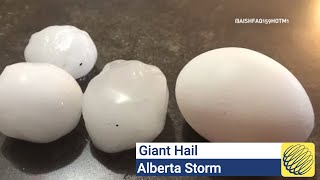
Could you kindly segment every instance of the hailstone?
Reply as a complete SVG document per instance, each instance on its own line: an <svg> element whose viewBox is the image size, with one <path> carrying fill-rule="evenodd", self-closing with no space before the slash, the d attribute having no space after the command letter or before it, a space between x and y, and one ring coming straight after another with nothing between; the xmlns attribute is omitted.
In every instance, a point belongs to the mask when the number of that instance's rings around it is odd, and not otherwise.
<svg viewBox="0 0 320 180"><path fill-rule="evenodd" d="M29 41L29 43L26 47L24 52L25 60L28 62L37 62L48 63L53 64L65 70L71 74L75 79L85 76L94 66L96 62L97 56L97 50L95 45L88 33L73 26L67 25L61 26L50 26L32 35Z"/></svg>
<svg viewBox="0 0 320 180"><path fill-rule="evenodd" d="M123 60L116 60L106 65L101 73L90 82L84 94L83 107L83 114L87 130L94 145L99 149L105 152L112 153L134 148L136 142L148 141L152 141L160 134L164 127L165 123L169 96L166 78L159 68L152 65L148 65L136 60L127 61Z"/></svg>
<svg viewBox="0 0 320 180"><path fill-rule="evenodd" d="M201 135L210 141L227 142L284 142L293 141L297 142L304 141L308 138L314 126L314 114L312 105L306 92L300 83L293 74L280 64L272 59L258 52L243 48L228 47L212 50L197 56L186 65L179 74L176 85L176 94L177 102L181 112L190 126L194 129Z"/></svg>
<svg viewBox="0 0 320 180"><path fill-rule="evenodd" d="M55 140L65 135L75 128L79 121L81 113L82 98L83 94L81 89L73 77L63 70L53 65L45 63L18 63L6 67L0 77L0 131L7 136L23 140L39 143L47 143Z"/></svg>

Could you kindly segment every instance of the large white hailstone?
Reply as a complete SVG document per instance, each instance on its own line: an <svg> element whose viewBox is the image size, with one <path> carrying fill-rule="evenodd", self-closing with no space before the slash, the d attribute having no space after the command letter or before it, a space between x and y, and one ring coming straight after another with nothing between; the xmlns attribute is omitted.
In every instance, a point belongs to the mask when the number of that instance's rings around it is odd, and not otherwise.
<svg viewBox="0 0 320 180"><path fill-rule="evenodd" d="M81 89L72 76L63 70L53 65L45 63L18 63L6 67L0 77L0 131L7 136L28 141L39 143L47 143L55 140L65 135L75 128L79 121L81 115L82 93Z"/></svg>
<svg viewBox="0 0 320 180"><path fill-rule="evenodd" d="M117 60L107 64L99 75L92 79L87 88L84 95L83 108L83 114L87 130L94 145L99 149L105 152L112 153L134 148L136 142L145 142L152 141L160 134L164 127L165 123L169 96L166 78L159 68L152 65L148 65L136 60L127 61L123 60Z"/></svg>
<svg viewBox="0 0 320 180"><path fill-rule="evenodd" d="M97 50L95 45L88 33L73 26L67 25L62 26L50 26L32 35L29 41L29 43L26 47L24 52L25 60L28 62L37 62L48 63L53 64L65 70L71 74L76 79L84 76L89 73L94 66L96 62L97 56Z"/></svg>
<svg viewBox="0 0 320 180"><path fill-rule="evenodd" d="M314 114L312 105L306 92L300 83L293 74L280 64L269 57L255 51L243 48L228 47L212 50L204 53L196 57L192 60L183 68L178 77L176 85L176 96L178 105L181 112L192 128L209 141L228 142L299 142L307 140L313 129L314 125Z"/></svg>

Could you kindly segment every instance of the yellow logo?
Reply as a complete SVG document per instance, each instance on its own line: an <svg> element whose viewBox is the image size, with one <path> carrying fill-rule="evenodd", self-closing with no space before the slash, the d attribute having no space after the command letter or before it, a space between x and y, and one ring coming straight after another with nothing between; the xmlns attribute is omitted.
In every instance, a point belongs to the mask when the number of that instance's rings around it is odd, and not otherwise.
<svg viewBox="0 0 320 180"><path fill-rule="evenodd" d="M281 173L283 177L313 177L315 174L315 145L312 143L284 143L281 148L281 152L282 156L281 161Z"/></svg>

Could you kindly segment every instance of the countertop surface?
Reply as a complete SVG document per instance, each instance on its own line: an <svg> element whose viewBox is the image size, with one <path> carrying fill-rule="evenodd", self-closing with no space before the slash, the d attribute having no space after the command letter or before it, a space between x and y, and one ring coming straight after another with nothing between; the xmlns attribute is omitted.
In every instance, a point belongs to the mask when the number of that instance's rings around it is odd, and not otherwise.
<svg viewBox="0 0 320 180"><path fill-rule="evenodd" d="M85 77L78 80L84 91L90 79L100 72L105 64L116 59L135 59L158 66L167 77L170 95L166 126L163 132L156 140L164 142L177 141L177 142L204 141L185 121L178 109L174 92L176 79L183 66L197 55L212 49L229 46L249 48L262 53L274 59L290 70L294 74L304 87L310 98L314 108L315 116L315 128L309 140L316 144L316 148L320 149L320 50L320 1L286 0L271 0L267 1L247 0L240 1L226 0L81 0L43 0L39 1L29 0L0 0L0 72L8 65L18 62L24 61L23 53L31 34L51 25L73 25L88 32L96 44L98 51L98 58L95 68ZM110 154L103 153L94 148L90 142L82 119L76 129L66 136L52 143L46 144L35 144L12 139L0 134L0 179L6 180L15 179L142 179L234 179L225 177L135 177L135 150L130 150L122 153ZM290 23L282 24L234 24L235 18L288 18ZM320 162L316 160L317 173L320 174ZM263 179L278 179L276 178L259 178ZM319 150L315 156L320 156Z"/></svg>

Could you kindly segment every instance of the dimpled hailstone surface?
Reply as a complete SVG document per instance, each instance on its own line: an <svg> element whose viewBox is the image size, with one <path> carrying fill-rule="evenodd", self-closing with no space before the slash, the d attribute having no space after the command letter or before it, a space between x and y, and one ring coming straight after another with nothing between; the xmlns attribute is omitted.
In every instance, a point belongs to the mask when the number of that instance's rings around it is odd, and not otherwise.
<svg viewBox="0 0 320 180"><path fill-rule="evenodd" d="M73 26L66 25L62 26L50 26L32 35L26 48L25 47L24 55L27 62L39 62L50 63L55 65L65 70L71 74L75 79L85 76L94 66L96 62L97 56L97 51L96 47L94 43L90 37L87 32L81 30Z"/></svg>
<svg viewBox="0 0 320 180"><path fill-rule="evenodd" d="M0 131L7 136L28 141L39 143L45 143L53 141L67 134L78 124L81 114L82 92L79 86L72 76L63 70L53 65L44 63L20 63L7 66L0 76Z"/></svg>
<svg viewBox="0 0 320 180"><path fill-rule="evenodd" d="M176 96L178 105L187 122L201 135L205 138L211 141L239 141L268 142L305 141L310 134L314 126L314 115L311 103L304 89L297 79L284 67L272 59L260 53L248 49L240 48L221 48L204 53L196 57L187 64L179 74L176 85Z"/></svg>
<svg viewBox="0 0 320 180"><path fill-rule="evenodd" d="M106 65L101 73L90 82L84 94L83 110L83 114L87 130L94 145L99 149L105 152L112 153L134 148L136 142L152 141L160 134L164 127L165 123L169 96L166 78L159 68L134 60L129 61L121 60L116 60Z"/></svg>

